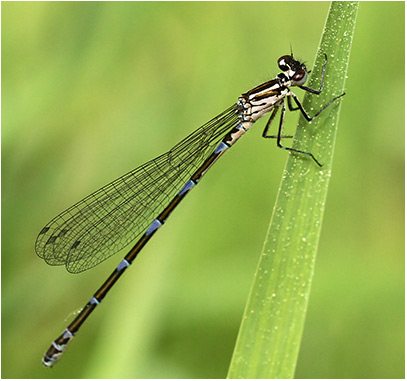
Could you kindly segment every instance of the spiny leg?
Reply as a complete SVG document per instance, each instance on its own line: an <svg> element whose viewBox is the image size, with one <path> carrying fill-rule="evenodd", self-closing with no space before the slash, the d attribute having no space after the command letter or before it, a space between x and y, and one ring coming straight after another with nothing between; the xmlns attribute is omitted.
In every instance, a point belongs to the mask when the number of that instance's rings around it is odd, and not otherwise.
<svg viewBox="0 0 407 381"><path fill-rule="evenodd" d="M275 107L268 121L262 134L262 137L265 138L271 138L275 139L279 137L278 135L267 135L268 132L272 122L278 111L279 107ZM280 138L293 138L293 136L287 136L281 135Z"/></svg>
<svg viewBox="0 0 407 381"><path fill-rule="evenodd" d="M320 86L319 90L317 90L310 88L306 86L298 86L302 89L308 92L319 95L322 92L324 80L325 75L325 71L327 63L327 56L324 52L325 60L322 70L321 77Z"/></svg>
<svg viewBox="0 0 407 381"><path fill-rule="evenodd" d="M298 107L293 107L291 99L291 96L287 96L287 101L288 107L290 111L295 111L301 109Z"/></svg>
<svg viewBox="0 0 407 381"><path fill-rule="evenodd" d="M318 166L322 167L322 166L314 156L312 153L307 152L295 149L290 147L286 147L281 144L281 141L282 135L281 135L285 112L286 110L285 104L283 104L281 114L279 126L277 138L277 145L279 148L298 153L310 156L316 163Z"/></svg>
<svg viewBox="0 0 407 381"><path fill-rule="evenodd" d="M290 107L290 97L292 97L297 105L299 107L297 108L290 109L291 111L299 109L303 115L306 119L309 122L313 120L318 116L330 105L336 100L345 95L345 93L342 94L333 98L320 110L313 116L312 117L308 115L303 106L298 98L294 93L290 93L288 97L289 109Z"/></svg>

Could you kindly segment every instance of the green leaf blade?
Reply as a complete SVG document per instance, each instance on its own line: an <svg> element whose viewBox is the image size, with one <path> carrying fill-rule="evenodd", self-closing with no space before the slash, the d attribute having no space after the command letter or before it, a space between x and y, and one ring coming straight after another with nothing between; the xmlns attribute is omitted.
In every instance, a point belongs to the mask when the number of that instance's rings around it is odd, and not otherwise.
<svg viewBox="0 0 407 381"><path fill-rule="evenodd" d="M229 370L228 378L293 378L297 361L307 309L326 200L330 176L340 108L343 98L339 98L310 124L301 116L293 144L294 148L311 153L324 165L320 169L312 159L300 154L290 153L271 220L269 230L249 297ZM358 7L358 2L332 2L317 55L317 59L308 86L318 89L325 52L328 57L324 87L322 94L318 96L307 93L303 103L305 109L312 116L334 97L343 93Z"/></svg>

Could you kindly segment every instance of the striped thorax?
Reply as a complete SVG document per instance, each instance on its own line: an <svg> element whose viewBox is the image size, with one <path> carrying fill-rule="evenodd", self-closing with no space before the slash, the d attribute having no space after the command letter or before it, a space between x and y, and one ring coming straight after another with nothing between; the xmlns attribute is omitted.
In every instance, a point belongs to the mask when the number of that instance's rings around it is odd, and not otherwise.
<svg viewBox="0 0 407 381"><path fill-rule="evenodd" d="M242 112L241 116L243 123L247 125L250 123L249 129L253 123L276 107L280 107L287 96L291 95L290 86L301 86L306 82L307 76L307 71L305 65L296 60L291 56L286 55L281 57L278 61L278 66L283 72L278 74L275 79L266 82L254 88L243 94L239 98L238 104Z"/></svg>

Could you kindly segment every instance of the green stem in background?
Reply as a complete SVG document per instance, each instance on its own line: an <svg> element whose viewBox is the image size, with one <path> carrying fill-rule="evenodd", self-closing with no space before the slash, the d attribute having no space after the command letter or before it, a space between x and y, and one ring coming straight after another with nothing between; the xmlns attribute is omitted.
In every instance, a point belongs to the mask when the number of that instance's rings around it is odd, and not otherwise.
<svg viewBox="0 0 407 381"><path fill-rule="evenodd" d="M313 161L304 155L290 154L282 180L267 237L246 306L237 341L230 366L228 378L293 378L297 361L308 303L322 221L327 195L340 108L344 97L334 103L310 124L301 116L293 143L295 148L308 152L312 152L323 165L320 169ZM332 97L343 93L358 7L358 2L333 2L330 8L318 51L315 65L308 87L318 88L325 52L328 57L324 88L320 96L306 93L303 105L311 116L324 106Z"/></svg>

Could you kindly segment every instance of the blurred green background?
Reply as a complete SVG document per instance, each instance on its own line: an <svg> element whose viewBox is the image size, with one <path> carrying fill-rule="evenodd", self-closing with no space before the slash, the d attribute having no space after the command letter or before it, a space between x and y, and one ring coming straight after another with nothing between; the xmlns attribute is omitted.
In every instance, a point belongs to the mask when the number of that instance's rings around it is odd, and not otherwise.
<svg viewBox="0 0 407 381"><path fill-rule="evenodd" d="M328 2L172 3L105 3L2 2L2 378L225 378L243 311L264 240L287 153L277 149L274 143L260 137L266 120L262 121L221 160L182 204L78 334L61 361L51 370L40 365L43 353L121 259L125 252L81 275L69 275L64 268L50 268L34 254L34 242L41 228L54 216L94 190L166 150L237 100L238 95L278 74L276 60L293 46L294 54L312 65L328 9ZM297 378L404 378L404 2L361 2L341 115L334 165L307 320L296 373ZM286 129L294 130L298 114L288 115Z"/></svg>

